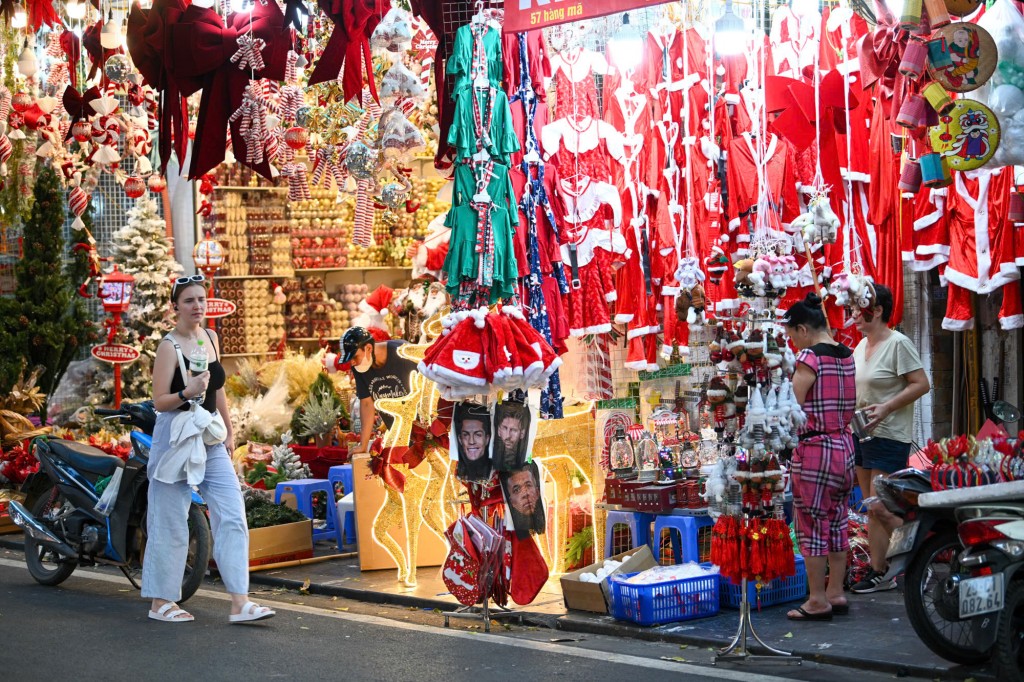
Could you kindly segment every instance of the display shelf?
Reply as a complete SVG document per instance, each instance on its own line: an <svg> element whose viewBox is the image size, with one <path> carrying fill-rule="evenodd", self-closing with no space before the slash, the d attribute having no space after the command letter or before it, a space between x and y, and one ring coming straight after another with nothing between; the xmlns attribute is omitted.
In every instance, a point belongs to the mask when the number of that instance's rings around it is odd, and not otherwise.
<svg viewBox="0 0 1024 682"><path fill-rule="evenodd" d="M277 274L269 274L267 275L216 275L213 279L214 283L221 280L235 280L258 279L290 279L294 277L294 275Z"/></svg>
<svg viewBox="0 0 1024 682"><path fill-rule="evenodd" d="M286 341L291 342L308 343L315 342L326 341L330 342L330 336L323 339L316 337L289 337Z"/></svg>
<svg viewBox="0 0 1024 682"><path fill-rule="evenodd" d="M411 267L399 266L372 266L368 267L352 267L330 268L314 268L304 269L298 268L294 270L295 275L312 275L336 272L350 272L373 271L402 271L411 270Z"/></svg>
<svg viewBox="0 0 1024 682"><path fill-rule="evenodd" d="M232 353L221 353L219 357L226 358L256 357L266 356L273 354L272 351L265 351L263 352Z"/></svg>

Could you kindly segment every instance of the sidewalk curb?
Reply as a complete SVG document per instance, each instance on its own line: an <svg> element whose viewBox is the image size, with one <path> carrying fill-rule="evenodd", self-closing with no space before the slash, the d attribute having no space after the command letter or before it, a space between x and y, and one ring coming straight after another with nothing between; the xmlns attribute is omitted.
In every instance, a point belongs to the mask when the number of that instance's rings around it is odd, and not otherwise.
<svg viewBox="0 0 1024 682"><path fill-rule="evenodd" d="M579 633L634 639L653 642L665 642L704 647L723 648L729 644L728 640L691 634L682 634L621 623L606 623L575 617L571 614L559 616L519 610L525 624ZM794 649L793 654L806 661L855 669L862 669L893 674L898 677L911 676L933 679L958 679L963 676L957 670L913 665L901 665L886 661L825 653L820 651ZM449 611L459 607L451 602L403 594L396 594L331 584L311 583L307 589L308 593L341 597L367 603ZM298 590L304 586L304 581L275 577L255 572L249 576L252 584ZM0 537L0 547L18 551L25 549L22 542ZM754 654L769 654L755 642L747 648ZM984 679L996 679L972 671L971 676Z"/></svg>
<svg viewBox="0 0 1024 682"><path fill-rule="evenodd" d="M566 615L558 618L556 622L558 628L570 632L628 638L654 642L666 642L719 649L727 646L731 640L706 637L695 634L681 634L620 623L603 623ZM959 679L963 676L954 670L924 666L902 665L886 661L825 653L819 651L794 649L791 653L805 661L854 669L861 669L894 674L898 677L911 676L933 679L947 678ZM771 653L758 645L753 639L748 638L748 652L761 655ZM785 659L780 656L779 661L783 665ZM972 672L973 677L985 677ZM721 665L735 665L728 662Z"/></svg>

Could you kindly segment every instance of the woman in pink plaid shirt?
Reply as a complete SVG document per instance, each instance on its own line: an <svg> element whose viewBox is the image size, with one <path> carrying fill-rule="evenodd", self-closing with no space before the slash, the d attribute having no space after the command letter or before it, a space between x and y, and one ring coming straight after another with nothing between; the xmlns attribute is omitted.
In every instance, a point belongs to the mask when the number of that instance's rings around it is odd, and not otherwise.
<svg viewBox="0 0 1024 682"><path fill-rule="evenodd" d="M810 597L802 606L788 613L790 620L832 620L833 614L844 615L850 611L843 589L849 545L847 504L854 482L854 445L849 425L856 406L856 370L852 350L831 338L820 297L809 293L804 300L793 305L787 312L784 320L789 338L799 351L793 382L795 396L809 419L792 460L791 479L797 523L797 535L808 573Z"/></svg>

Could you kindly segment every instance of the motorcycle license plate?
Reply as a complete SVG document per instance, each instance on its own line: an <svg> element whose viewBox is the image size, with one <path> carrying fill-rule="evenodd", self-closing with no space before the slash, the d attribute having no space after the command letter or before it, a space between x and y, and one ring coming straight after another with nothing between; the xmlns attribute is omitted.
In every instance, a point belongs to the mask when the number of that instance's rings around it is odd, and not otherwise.
<svg viewBox="0 0 1024 682"><path fill-rule="evenodd" d="M890 558L910 551L913 547L919 525L919 521L914 521L895 528L891 536L889 545L886 556Z"/></svg>
<svg viewBox="0 0 1024 682"><path fill-rule="evenodd" d="M1004 576L1001 572L993 575L976 577L959 581L959 614L961 619L972 617L977 615L999 610L1003 607L1004 599Z"/></svg>

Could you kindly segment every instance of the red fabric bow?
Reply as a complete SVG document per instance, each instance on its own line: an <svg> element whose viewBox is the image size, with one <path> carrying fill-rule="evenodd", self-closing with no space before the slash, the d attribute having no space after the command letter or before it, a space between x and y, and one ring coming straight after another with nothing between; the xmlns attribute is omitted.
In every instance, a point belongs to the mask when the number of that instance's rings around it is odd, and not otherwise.
<svg viewBox="0 0 1024 682"><path fill-rule="evenodd" d="M436 419L428 428L418 422L413 424L409 446L403 456L403 461L412 469L419 465L424 459L427 449L433 447L445 449L449 447L448 429L450 424L446 425L441 419Z"/></svg>
<svg viewBox="0 0 1024 682"><path fill-rule="evenodd" d="M906 81L903 75L899 73L899 67L910 36L907 32L899 28L899 23L884 3L875 1L877 20L875 28L864 36L858 46L862 88L866 90L877 84L876 95L883 106L886 116L891 120L899 110L905 95ZM895 122L891 121L895 131Z"/></svg>
<svg viewBox="0 0 1024 682"><path fill-rule="evenodd" d="M158 108L160 169L165 173L172 149L181 163L186 157L188 141L188 118L187 105L175 80L168 72L164 58L169 49L168 41L169 37L168 27L178 21L187 8L187 0L156 0L150 9L142 9L138 3L134 4L128 17L127 30L127 44L135 66L142 75L145 82L160 93Z"/></svg>
<svg viewBox="0 0 1024 682"><path fill-rule="evenodd" d="M105 87L107 83L107 79L101 68L110 56L123 53L123 49L119 46L114 49L103 48L101 42L101 32L105 21L101 19L84 30L82 37L81 44L90 58L92 65L86 80L91 80L96 74L97 70L100 70L101 78L101 84Z"/></svg>
<svg viewBox="0 0 1024 682"><path fill-rule="evenodd" d="M77 87L77 65L81 56L81 43L79 38L73 31L65 30L60 36L60 46L68 61L71 85Z"/></svg>
<svg viewBox="0 0 1024 682"><path fill-rule="evenodd" d="M344 101L360 98L364 80L362 66L365 63L368 86L375 101L379 101L373 77L373 69L369 39L375 29L390 8L390 0L318 0L318 5L335 25L330 38L309 80L309 85L335 80L341 73Z"/></svg>
<svg viewBox="0 0 1024 682"><path fill-rule="evenodd" d="M53 5L53 0L27 0L26 4L28 24L31 28L32 32L36 32L44 25L48 26L52 28L63 24Z"/></svg>
<svg viewBox="0 0 1024 682"><path fill-rule="evenodd" d="M404 493L405 476L393 466L398 463L403 463L403 456L406 448L392 448L387 451L372 457L369 464L371 472L382 479L386 485L400 493Z"/></svg>
<svg viewBox="0 0 1024 682"><path fill-rule="evenodd" d="M96 113L89 105L90 102L100 97L101 93L98 87L94 86L90 88L83 93L79 93L75 87L69 85L65 90L62 96L63 107L68 114L72 123L80 120L89 118ZM68 140L72 136L71 127L70 125L64 140Z"/></svg>
<svg viewBox="0 0 1024 682"><path fill-rule="evenodd" d="M240 107L245 89L251 77L283 81L291 42L290 31L284 27L284 17L276 2L256 3L251 12L232 13L227 18L227 27L215 10L192 5L188 7L177 22L168 26L169 47L164 56L167 70L178 81L182 94L186 97L201 89L203 93L198 116L189 179L197 179L224 161L229 117ZM254 74L249 70L242 71L230 60L239 49L238 38L251 34L252 39L262 39L266 44L261 54L266 67ZM233 148L237 159L268 179L272 178L269 162L266 158L259 164L245 164L245 141L240 133L241 121L231 123Z"/></svg>

